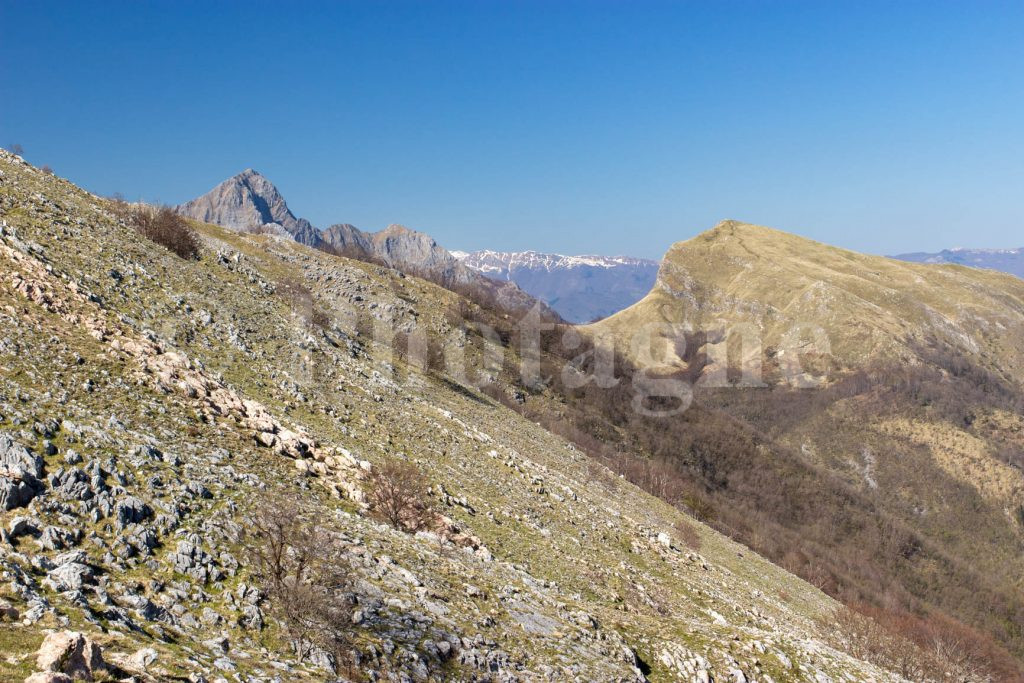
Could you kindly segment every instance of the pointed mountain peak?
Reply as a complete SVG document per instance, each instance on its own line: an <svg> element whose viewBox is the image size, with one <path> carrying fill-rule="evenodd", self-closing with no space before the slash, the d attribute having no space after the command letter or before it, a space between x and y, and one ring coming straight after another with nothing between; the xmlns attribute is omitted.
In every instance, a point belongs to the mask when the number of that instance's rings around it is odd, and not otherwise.
<svg viewBox="0 0 1024 683"><path fill-rule="evenodd" d="M226 183L235 182L240 182L255 188L259 188L259 192L271 192L279 194L275 185L265 176L255 169L249 168L227 180Z"/></svg>
<svg viewBox="0 0 1024 683"><path fill-rule="evenodd" d="M275 185L255 169L249 168L222 182L206 194L177 207L178 213L194 219L241 231L253 230L267 225L275 226L289 234L298 241L308 244L318 244L319 233L307 220L296 218Z"/></svg>

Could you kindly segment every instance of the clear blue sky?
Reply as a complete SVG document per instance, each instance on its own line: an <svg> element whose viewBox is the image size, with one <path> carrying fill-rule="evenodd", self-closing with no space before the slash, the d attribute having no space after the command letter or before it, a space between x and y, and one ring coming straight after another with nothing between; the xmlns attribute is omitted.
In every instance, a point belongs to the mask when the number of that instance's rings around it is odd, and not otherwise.
<svg viewBox="0 0 1024 683"><path fill-rule="evenodd" d="M21 143L28 158L95 192L176 203L200 194L230 175L252 166L276 182L295 213L320 226L346 221L374 231L394 221L429 232L449 248L541 249L566 253L621 253L657 257L670 245L729 217L767 225L871 253L1024 245L1024 3L960 2L470 2L265 3L196 2L66 3L0 0L0 144Z"/></svg>

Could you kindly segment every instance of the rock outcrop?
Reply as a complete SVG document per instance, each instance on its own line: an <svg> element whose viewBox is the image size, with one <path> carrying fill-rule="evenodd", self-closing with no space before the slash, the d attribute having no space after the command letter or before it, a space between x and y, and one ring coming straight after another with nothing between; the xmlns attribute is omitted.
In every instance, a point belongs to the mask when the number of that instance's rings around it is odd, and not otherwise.
<svg viewBox="0 0 1024 683"><path fill-rule="evenodd" d="M31 453L23 446L13 441L8 435L0 434L0 511L10 510L27 505L35 496L41 487L39 479L43 476L43 458Z"/></svg>
<svg viewBox="0 0 1024 683"><path fill-rule="evenodd" d="M92 681L99 677L105 676L107 669L100 646L79 632L69 631L59 631L46 636L37 654L35 665L39 672L28 680L33 681L59 681L65 677L70 680Z"/></svg>

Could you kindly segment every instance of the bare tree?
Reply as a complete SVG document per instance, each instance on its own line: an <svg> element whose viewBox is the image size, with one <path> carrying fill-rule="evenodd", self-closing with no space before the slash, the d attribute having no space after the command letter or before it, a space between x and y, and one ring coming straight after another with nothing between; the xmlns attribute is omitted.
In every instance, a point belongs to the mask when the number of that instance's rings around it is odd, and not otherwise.
<svg viewBox="0 0 1024 683"><path fill-rule="evenodd" d="M342 550L333 535L313 522L310 514L292 497L269 494L259 501L250 516L247 530L248 550L252 567L270 604L271 613L282 623L295 650L300 659L308 655L312 646L321 647L337 659L343 658L349 643L347 629L350 625L349 577L343 566Z"/></svg>
<svg viewBox="0 0 1024 683"><path fill-rule="evenodd" d="M369 478L368 500L373 513L397 529L412 533L429 527L433 517L427 497L427 483L421 471L412 463L393 457L389 457L379 465L375 466Z"/></svg>
<svg viewBox="0 0 1024 683"><path fill-rule="evenodd" d="M8 151L15 155L22 156L24 155L24 150L22 145L16 143L12 143L7 146Z"/></svg>

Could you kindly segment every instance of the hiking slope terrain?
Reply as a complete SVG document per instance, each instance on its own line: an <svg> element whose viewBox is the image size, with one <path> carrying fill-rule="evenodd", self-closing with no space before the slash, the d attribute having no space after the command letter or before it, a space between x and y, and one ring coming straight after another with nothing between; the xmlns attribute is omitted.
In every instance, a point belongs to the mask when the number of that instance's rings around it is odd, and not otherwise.
<svg viewBox="0 0 1024 683"><path fill-rule="evenodd" d="M838 604L813 587L588 460L579 450L460 381L403 363L373 330L422 331L451 351L466 349L468 333L451 313L470 304L454 293L390 269L317 251L279 234L254 235L197 223L203 246L198 260L186 260L140 237L111 203L0 152L0 442L5 510L0 510L1 680L21 681L35 669L34 654L49 629L74 629L101 645L111 666L144 680L197 677L248 680L618 680L890 681L901 678L833 647L830 620ZM346 606L329 641L345 640L344 648L328 649L321 634L285 632L282 612L251 564L252 518L276 494L310 508L348 578L338 589ZM388 459L414 464L427 476L436 519L418 534L403 533L380 521L365 504L373 475Z"/></svg>

